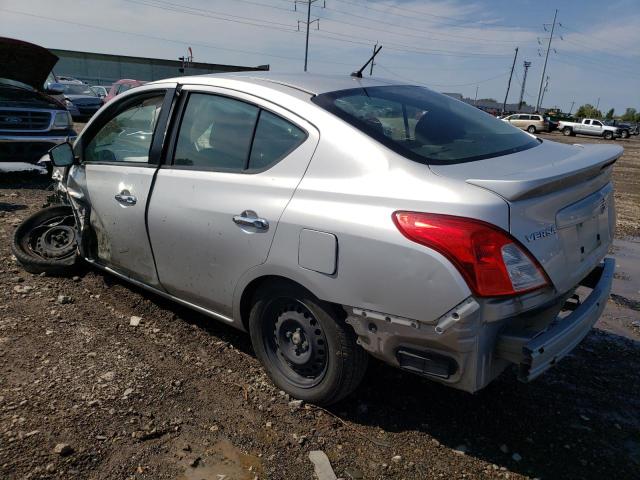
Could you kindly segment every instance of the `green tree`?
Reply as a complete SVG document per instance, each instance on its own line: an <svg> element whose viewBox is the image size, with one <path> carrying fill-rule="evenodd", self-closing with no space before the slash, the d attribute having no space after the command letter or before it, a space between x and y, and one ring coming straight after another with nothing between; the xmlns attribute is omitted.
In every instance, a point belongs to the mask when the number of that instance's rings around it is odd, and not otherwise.
<svg viewBox="0 0 640 480"><path fill-rule="evenodd" d="M610 120L612 120L614 117L615 112L614 108L611 108L607 113L605 117L605 119Z"/></svg>
<svg viewBox="0 0 640 480"><path fill-rule="evenodd" d="M593 105L589 104L584 104L578 108L576 113L576 117L581 118L602 118L602 112L596 109Z"/></svg>
<svg viewBox="0 0 640 480"><path fill-rule="evenodd" d="M637 112L635 108L626 108L625 113L621 116L621 120L631 122L635 121L638 112Z"/></svg>

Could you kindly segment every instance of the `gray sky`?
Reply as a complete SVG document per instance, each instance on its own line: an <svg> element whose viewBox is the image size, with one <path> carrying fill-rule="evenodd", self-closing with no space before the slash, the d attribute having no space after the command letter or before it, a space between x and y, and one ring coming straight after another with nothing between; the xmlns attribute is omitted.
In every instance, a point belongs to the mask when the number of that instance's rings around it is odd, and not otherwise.
<svg viewBox="0 0 640 480"><path fill-rule="evenodd" d="M309 64L310 72L349 73L366 61L376 40L383 44L374 75L425 84L439 91L456 92L473 97L478 86L479 98L492 97L502 102L515 47L520 48L509 100L516 103L519 95L523 60L533 61L527 81L525 101L535 104L541 77L544 49L549 32L542 25L552 21L555 7L560 8L554 42L547 71L550 80L544 103L547 107L556 105L567 111L571 104L596 103L599 97L601 111L613 107L621 114L626 106L640 109L640 13L638 0L569 0L562 2L547 0L406 1L326 0L326 9L320 0L313 5L311 19L321 19L312 25ZM294 0L65 0L0 0L0 35L26 40L52 48L174 59L185 54L188 46L193 47L195 61L243 65L271 64L274 71L302 71L305 35L298 28L298 20L306 20L306 6L300 3L294 12Z"/></svg>

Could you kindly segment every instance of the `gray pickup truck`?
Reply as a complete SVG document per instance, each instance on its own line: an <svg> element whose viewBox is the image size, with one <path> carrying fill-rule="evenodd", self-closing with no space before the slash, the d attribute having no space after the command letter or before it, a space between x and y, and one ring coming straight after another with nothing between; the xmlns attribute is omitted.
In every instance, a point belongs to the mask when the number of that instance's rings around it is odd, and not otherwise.
<svg viewBox="0 0 640 480"><path fill-rule="evenodd" d="M618 127L605 125L602 121L595 119L584 119L580 122L560 121L558 128L565 136L574 136L578 134L603 137L609 141L621 136L621 131Z"/></svg>

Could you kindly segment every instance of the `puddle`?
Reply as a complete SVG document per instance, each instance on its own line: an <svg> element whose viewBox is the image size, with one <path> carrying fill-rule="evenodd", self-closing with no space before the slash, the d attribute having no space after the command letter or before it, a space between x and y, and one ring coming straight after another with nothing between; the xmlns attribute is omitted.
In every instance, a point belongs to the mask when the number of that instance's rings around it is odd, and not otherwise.
<svg viewBox="0 0 640 480"><path fill-rule="evenodd" d="M635 238L631 240L614 240L614 256L616 260L616 276L614 279L612 292L617 295L636 302L640 301L640 238Z"/></svg>
<svg viewBox="0 0 640 480"><path fill-rule="evenodd" d="M178 478L181 480L254 480L256 477L261 478L262 468L260 459L256 457L242 452L227 440L221 440L201 454L197 452L193 452L180 461L180 465L184 468L184 473ZM196 467L191 467L189 464L198 456L200 459Z"/></svg>

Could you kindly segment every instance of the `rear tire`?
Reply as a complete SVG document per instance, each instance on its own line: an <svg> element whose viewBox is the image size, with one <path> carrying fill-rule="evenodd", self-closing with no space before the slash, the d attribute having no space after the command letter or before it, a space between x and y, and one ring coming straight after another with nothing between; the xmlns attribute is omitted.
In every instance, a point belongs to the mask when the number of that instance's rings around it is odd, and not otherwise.
<svg viewBox="0 0 640 480"><path fill-rule="evenodd" d="M604 139L609 140L613 140L614 137L613 132L609 131L605 131L603 135Z"/></svg>
<svg viewBox="0 0 640 480"><path fill-rule="evenodd" d="M356 335L333 306L318 299L304 288L284 281L276 281L265 285L256 292L250 313L249 326L252 343L257 356L275 385L293 397L319 405L335 403L350 394L360 383L366 371L369 356L356 342Z"/></svg>
<svg viewBox="0 0 640 480"><path fill-rule="evenodd" d="M23 221L15 231L11 248L14 255L22 267L28 272L37 274L44 273L52 275L68 275L77 271L82 261L77 250L77 232L75 226L75 219L70 206L59 205L40 210Z"/></svg>
<svg viewBox="0 0 640 480"><path fill-rule="evenodd" d="M566 136L571 136L573 132L571 128L569 127L565 127L562 131L563 135Z"/></svg>
<svg viewBox="0 0 640 480"><path fill-rule="evenodd" d="M534 125L530 125L527 129L528 132L532 134L535 134L536 132L536 127Z"/></svg>

